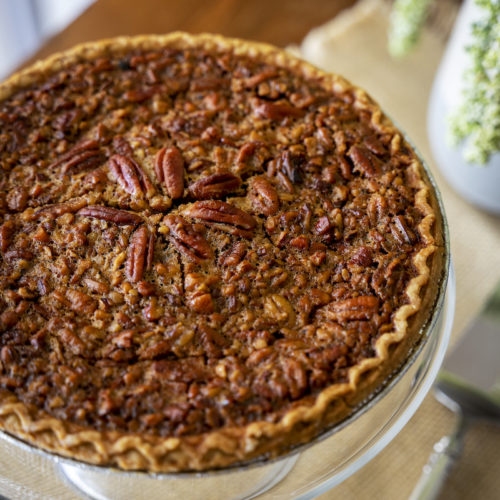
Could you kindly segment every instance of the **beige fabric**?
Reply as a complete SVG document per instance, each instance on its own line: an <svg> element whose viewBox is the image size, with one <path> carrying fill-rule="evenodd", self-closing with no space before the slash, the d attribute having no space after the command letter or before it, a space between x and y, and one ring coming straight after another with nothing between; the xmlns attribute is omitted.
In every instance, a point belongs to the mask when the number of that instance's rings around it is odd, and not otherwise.
<svg viewBox="0 0 500 500"><path fill-rule="evenodd" d="M304 57L321 67L342 74L370 92L409 135L433 169L442 192L450 226L453 256L457 279L457 309L452 341L456 340L465 325L479 309L489 291L500 276L500 219L485 215L464 202L448 187L432 164L426 133L426 107L432 80L443 50L442 38L427 31L418 50L402 62L394 62L387 55L385 44L387 9L383 0L365 0L330 23L312 32L305 40L302 49ZM321 499L396 500L407 498L419 476L434 443L451 430L455 417L429 395L410 422L388 447L360 471L326 494ZM463 457L449 479L441 499L470 499L493 500L500 496L500 428L491 424L478 424L469 432ZM12 499L65 500L79 498L56 471L51 461L0 441L0 494ZM199 498L195 480L186 487L183 498ZM111 497L118 500L129 498L131 493L117 487ZM308 464L300 460L291 474L304 474ZM226 499L225 488L211 493L214 498ZM133 498L153 498L153 491L149 490L140 495L133 493ZM318 453L328 453L328 449L320 445ZM261 498L275 498L271 492ZM162 498L170 498L167 488ZM246 487L241 483L242 493Z"/></svg>

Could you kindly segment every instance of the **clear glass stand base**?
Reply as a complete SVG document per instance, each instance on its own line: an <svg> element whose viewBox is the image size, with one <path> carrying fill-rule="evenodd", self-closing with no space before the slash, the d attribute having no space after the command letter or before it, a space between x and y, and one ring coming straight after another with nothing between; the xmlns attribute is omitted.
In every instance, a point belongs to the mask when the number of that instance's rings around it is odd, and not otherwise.
<svg viewBox="0 0 500 500"><path fill-rule="evenodd" d="M216 499L247 500L260 496L271 489L285 478L293 468L300 455L296 455L273 463L267 466L246 470L242 473L237 471L223 474L216 474L209 478L203 475L179 476L174 475L167 479L163 476L157 477L144 474L140 475L134 475L133 481L128 481L120 474L106 474L100 470L84 468L68 463L58 463L57 468L64 479L85 498L93 500L108 500L112 499L127 500L148 500L155 499L170 500L202 498L206 500Z"/></svg>

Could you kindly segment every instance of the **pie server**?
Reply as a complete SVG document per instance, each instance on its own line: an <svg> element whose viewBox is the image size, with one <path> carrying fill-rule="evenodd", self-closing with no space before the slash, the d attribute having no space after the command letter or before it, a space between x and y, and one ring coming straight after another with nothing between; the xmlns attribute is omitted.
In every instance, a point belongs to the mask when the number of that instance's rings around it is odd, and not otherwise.
<svg viewBox="0 0 500 500"><path fill-rule="evenodd" d="M437 497L451 467L460 455L463 447L463 439L469 424L478 419L500 420L500 282L499 282L478 317L474 319L454 349L446 358L444 364L439 373L434 387L436 399L457 414L457 422L453 434L444 437L434 445L434 450L423 470L421 477L411 495L409 500L429 500Z"/></svg>

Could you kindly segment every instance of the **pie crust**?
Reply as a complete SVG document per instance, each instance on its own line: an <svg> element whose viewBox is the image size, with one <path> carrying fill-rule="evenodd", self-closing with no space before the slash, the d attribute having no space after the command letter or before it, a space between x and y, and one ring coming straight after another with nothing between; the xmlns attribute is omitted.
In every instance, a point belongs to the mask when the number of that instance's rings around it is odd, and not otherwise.
<svg viewBox="0 0 500 500"><path fill-rule="evenodd" d="M368 398L372 397L408 359L423 337L444 279L445 272L444 229L439 205L432 185L417 156L404 137L367 94L339 76L325 73L279 49L263 44L224 38L213 34L191 35L182 32L162 36L123 37L80 45L69 51L56 55L14 75L0 86L0 106L21 90L43 85L51 75L84 62L129 52L161 50L165 48L183 51L198 50L235 57L241 56L280 68L337 95L349 93L355 97L352 106L356 113L369 113L371 129L379 136L390 136L390 148L393 156L404 150L406 158L404 179L409 181L415 194L412 209L420 214L420 220L415 228L416 236L409 239L414 248L411 259L412 276L402 293L402 304L391 314L391 327L380 332L373 346L374 356L364 358L348 369L346 380L330 384L313 393L302 396L278 417L246 422L242 425L222 426L200 434L174 435L157 435L152 432L134 432L94 427L56 418L45 408L38 408L19 399L2 378L0 384L0 427L5 431L39 448L89 463L116 467L128 470L144 470L152 472L173 472L222 468L259 459L278 456L303 443L307 443L351 414ZM8 354L2 358L4 376L8 370Z"/></svg>

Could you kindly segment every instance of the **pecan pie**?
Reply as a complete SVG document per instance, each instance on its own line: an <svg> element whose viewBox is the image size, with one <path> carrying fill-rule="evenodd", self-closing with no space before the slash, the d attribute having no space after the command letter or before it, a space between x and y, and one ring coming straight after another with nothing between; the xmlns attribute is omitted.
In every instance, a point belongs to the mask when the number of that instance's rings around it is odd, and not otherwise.
<svg viewBox="0 0 500 500"><path fill-rule="evenodd" d="M350 414L404 363L421 338L444 277L443 223L434 191L414 151L369 96L340 77L324 73L276 48L217 36L179 34L123 38L83 45L39 63L0 85L0 254L0 428L38 447L87 462L148 471L206 470L277 455L312 439Z"/></svg>

